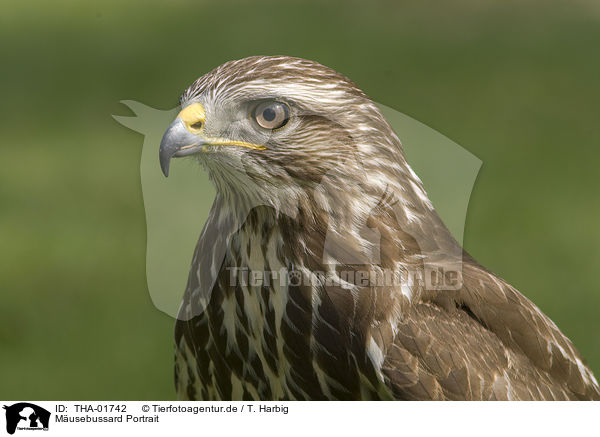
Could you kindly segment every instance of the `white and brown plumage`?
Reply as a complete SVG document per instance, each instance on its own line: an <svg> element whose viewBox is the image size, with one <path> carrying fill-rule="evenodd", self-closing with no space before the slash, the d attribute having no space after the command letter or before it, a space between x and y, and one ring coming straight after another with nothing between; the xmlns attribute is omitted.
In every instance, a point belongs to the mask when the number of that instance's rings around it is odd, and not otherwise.
<svg viewBox="0 0 600 437"><path fill-rule="evenodd" d="M176 327L176 388L181 399L341 399L472 400L600 399L599 385L568 338L535 305L508 284L475 262L453 239L431 205L420 181L405 161L399 139L370 99L351 80L316 62L281 56L253 57L226 63L197 80L182 96L182 111L165 135L160 148L161 164L166 175L171 157L194 155L208 172L217 189L217 196L195 251L187 287ZM375 282L360 276L358 272L427 272L433 267L461 273L455 288L433 287L423 283ZM234 278L232 272L246 269L250 272L291 272L301 280L286 284L273 279L257 285ZM371 229L380 235L375 241Z"/></svg>

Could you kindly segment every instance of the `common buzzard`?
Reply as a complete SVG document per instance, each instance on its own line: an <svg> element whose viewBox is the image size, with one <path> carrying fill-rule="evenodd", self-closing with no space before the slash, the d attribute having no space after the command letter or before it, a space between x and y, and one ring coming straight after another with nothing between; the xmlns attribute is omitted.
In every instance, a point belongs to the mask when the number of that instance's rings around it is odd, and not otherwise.
<svg viewBox="0 0 600 437"><path fill-rule="evenodd" d="M168 176L170 158L193 155L208 172L218 192L194 254L187 287L176 325L176 388L180 398L206 400L246 400L327 399L350 400L567 400L600 399L599 385L569 339L530 300L471 258L453 238L434 209L420 180L405 161L400 140L372 101L350 79L316 62L283 56L260 56L229 62L199 78L182 94L180 114L167 130L159 147L162 170Z"/></svg>

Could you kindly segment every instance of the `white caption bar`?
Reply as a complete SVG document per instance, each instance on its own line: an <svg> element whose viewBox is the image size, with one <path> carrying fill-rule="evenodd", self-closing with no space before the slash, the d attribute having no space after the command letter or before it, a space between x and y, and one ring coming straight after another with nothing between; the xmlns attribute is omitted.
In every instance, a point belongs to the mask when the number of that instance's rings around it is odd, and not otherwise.
<svg viewBox="0 0 600 437"><path fill-rule="evenodd" d="M133 433L140 435L195 435L226 436L239 434L246 436L345 436L408 435L463 436L568 435L594 435L599 431L600 403L554 402L487 403L473 402L440 403L436 402L183 402L158 401L136 402L90 402L2 401L3 406L0 435L12 434L25 437L33 431L45 430L44 437L57 436L88 436Z"/></svg>

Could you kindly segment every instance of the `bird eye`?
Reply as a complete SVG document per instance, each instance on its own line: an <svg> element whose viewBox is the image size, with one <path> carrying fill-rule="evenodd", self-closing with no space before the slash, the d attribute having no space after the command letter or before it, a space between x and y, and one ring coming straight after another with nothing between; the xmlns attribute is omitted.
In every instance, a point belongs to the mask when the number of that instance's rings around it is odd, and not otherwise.
<svg viewBox="0 0 600 437"><path fill-rule="evenodd" d="M283 126L289 121L289 108L285 103L271 101L260 103L254 110L253 116L257 123L263 128L273 130Z"/></svg>

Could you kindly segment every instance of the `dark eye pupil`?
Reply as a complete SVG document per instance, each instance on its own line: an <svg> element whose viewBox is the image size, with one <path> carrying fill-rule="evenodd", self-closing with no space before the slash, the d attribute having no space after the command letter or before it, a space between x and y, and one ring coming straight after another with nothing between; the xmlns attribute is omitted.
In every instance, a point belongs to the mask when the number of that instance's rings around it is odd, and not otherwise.
<svg viewBox="0 0 600 437"><path fill-rule="evenodd" d="M267 121L272 121L275 119L276 115L275 111L274 110L270 108L266 108L263 112L263 118Z"/></svg>

